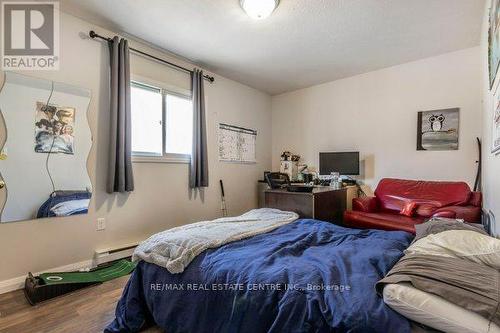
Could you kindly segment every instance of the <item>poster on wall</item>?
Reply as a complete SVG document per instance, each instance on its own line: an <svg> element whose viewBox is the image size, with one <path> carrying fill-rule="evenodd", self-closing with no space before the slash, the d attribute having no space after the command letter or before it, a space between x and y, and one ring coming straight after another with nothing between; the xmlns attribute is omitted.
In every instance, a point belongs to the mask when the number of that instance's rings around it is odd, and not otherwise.
<svg viewBox="0 0 500 333"><path fill-rule="evenodd" d="M218 138L219 148L219 161L229 162L250 163L256 163L256 143L257 131L251 129L220 123L219 126Z"/></svg>
<svg viewBox="0 0 500 333"><path fill-rule="evenodd" d="M418 112L417 141L417 150L458 150L459 144L459 108L448 109L425 111Z"/></svg>
<svg viewBox="0 0 500 333"><path fill-rule="evenodd" d="M490 9L489 20L488 48L489 77L490 89L492 89L495 81L499 66L500 62L500 0L492 0L492 4Z"/></svg>
<svg viewBox="0 0 500 333"><path fill-rule="evenodd" d="M43 102L36 102L35 131L35 152L40 153L55 153L74 154L74 139L75 117L75 108L69 107L61 107L54 105L47 105Z"/></svg>

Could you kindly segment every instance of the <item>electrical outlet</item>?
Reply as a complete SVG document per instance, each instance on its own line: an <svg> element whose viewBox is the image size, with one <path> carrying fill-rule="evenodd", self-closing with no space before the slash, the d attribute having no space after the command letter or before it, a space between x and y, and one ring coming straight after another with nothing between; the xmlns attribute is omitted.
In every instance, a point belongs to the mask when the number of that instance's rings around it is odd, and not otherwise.
<svg viewBox="0 0 500 333"><path fill-rule="evenodd" d="M105 229L106 227L106 223L105 218L98 218L97 221L97 231L100 231Z"/></svg>

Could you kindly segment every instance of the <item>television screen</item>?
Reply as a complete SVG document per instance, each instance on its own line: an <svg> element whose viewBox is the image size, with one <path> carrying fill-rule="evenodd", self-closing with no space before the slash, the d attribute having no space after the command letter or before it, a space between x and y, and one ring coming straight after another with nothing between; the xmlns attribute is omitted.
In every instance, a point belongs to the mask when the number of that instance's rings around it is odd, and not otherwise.
<svg viewBox="0 0 500 333"><path fill-rule="evenodd" d="M321 152L319 155L319 163L320 175L329 175L333 172L337 172L341 175L359 175L359 152Z"/></svg>

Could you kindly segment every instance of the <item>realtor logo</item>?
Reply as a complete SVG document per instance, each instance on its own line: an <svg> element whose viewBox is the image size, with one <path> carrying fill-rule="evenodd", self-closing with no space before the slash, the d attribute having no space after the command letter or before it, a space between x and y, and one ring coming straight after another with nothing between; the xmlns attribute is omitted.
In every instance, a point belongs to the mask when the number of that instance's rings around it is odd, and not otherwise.
<svg viewBox="0 0 500 333"><path fill-rule="evenodd" d="M7 70L55 70L59 69L59 3L54 1L48 2L32 2L4 1L2 4L3 26L2 43L3 47L2 58L2 69Z"/></svg>

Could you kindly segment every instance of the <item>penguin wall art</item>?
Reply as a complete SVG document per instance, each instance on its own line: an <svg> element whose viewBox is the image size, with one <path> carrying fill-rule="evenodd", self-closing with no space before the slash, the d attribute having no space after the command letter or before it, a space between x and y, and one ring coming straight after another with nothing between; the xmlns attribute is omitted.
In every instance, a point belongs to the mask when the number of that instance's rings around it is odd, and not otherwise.
<svg viewBox="0 0 500 333"><path fill-rule="evenodd" d="M424 111L418 112L417 141L417 150L458 150L459 142L459 108L448 109Z"/></svg>

